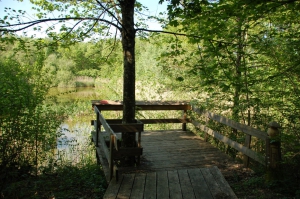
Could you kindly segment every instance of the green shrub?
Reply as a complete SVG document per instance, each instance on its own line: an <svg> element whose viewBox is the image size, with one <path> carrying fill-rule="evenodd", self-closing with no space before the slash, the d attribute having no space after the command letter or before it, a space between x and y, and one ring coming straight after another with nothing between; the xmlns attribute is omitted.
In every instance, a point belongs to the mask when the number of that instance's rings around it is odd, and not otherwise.
<svg viewBox="0 0 300 199"><path fill-rule="evenodd" d="M48 91L47 85L48 81L43 77L45 77L39 69L43 62L38 62L31 66L22 66L18 63L12 60L0 61L0 152L0 180L3 182L0 188L1 191L4 185L18 179L21 175L26 175L33 172L37 175L37 168L43 164L51 152L51 149L55 147L56 143L56 133L57 129L63 120L63 113L58 111L52 110L52 107L43 104L45 96Z"/></svg>

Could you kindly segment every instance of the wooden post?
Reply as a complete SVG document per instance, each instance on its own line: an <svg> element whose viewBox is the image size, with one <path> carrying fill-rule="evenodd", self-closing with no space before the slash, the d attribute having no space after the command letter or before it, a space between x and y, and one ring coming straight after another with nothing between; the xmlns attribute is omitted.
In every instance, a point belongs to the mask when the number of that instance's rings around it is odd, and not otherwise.
<svg viewBox="0 0 300 199"><path fill-rule="evenodd" d="M98 144L99 140L99 133L100 129L98 124L100 123L99 119L100 115L99 117L99 113L100 112L96 111L96 122L95 120L96 124L96 147L97 147L100 145Z"/></svg>
<svg viewBox="0 0 300 199"><path fill-rule="evenodd" d="M265 141L265 145L266 143L265 148L266 158L265 156L266 167L269 168L270 162L270 139L268 136Z"/></svg>
<svg viewBox="0 0 300 199"><path fill-rule="evenodd" d="M141 132L138 132L138 148L141 148ZM138 155L137 158L137 165L140 165L140 155Z"/></svg>
<svg viewBox="0 0 300 199"><path fill-rule="evenodd" d="M186 120L187 118L187 110L183 110L183 120ZM182 124L182 130L184 131L188 130L186 128L186 122L185 122L183 123Z"/></svg>
<svg viewBox="0 0 300 199"><path fill-rule="evenodd" d="M250 149L251 139L251 135L249 135L247 134L245 138L245 141L244 146ZM244 167L249 167L249 164L250 160L249 162L250 158L246 155L243 155L243 159Z"/></svg>
<svg viewBox="0 0 300 199"><path fill-rule="evenodd" d="M280 125L276 122L273 121L268 124L269 127L267 132L269 136L270 140L269 149L270 167L273 169L277 169L278 167L279 162L281 161L281 153L280 134L280 130L279 132Z"/></svg>
<svg viewBox="0 0 300 199"><path fill-rule="evenodd" d="M99 154L98 154L97 150L95 150L96 152L96 157L97 165L100 165L101 163L99 158Z"/></svg>
<svg viewBox="0 0 300 199"><path fill-rule="evenodd" d="M266 180L269 181L270 181L282 178L281 177L280 165L281 157L281 149L280 132L279 130L280 126L279 124L275 122L271 122L268 126L269 126L268 131L269 139L267 139L268 143L267 144L268 148L267 151L267 155L268 159Z"/></svg>
<svg viewBox="0 0 300 199"><path fill-rule="evenodd" d="M114 136L112 135L110 135L110 149L109 164L109 171L110 181L113 177L113 168L114 170L113 161L113 150L114 140Z"/></svg>
<svg viewBox="0 0 300 199"><path fill-rule="evenodd" d="M204 137L204 141L207 142L208 142L209 134L205 132ZM208 124L210 119L207 117L206 118L206 125L205 123L206 127L208 127Z"/></svg>
<svg viewBox="0 0 300 199"><path fill-rule="evenodd" d="M277 169L279 168L279 164L281 160L281 149L280 145L281 145L280 141L274 141L272 139L269 145L270 149L269 147L269 153L270 165L269 165L271 169Z"/></svg>

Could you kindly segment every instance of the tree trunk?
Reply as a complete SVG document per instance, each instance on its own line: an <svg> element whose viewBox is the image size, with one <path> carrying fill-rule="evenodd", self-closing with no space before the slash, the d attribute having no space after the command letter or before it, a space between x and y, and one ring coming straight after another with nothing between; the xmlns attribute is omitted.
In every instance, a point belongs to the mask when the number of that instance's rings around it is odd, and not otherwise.
<svg viewBox="0 0 300 199"><path fill-rule="evenodd" d="M241 70L242 64L243 40L243 36L241 26L242 28L242 24L240 19L238 19L238 34L237 32L238 43L236 55L235 71L235 83L233 101L233 110L232 117L234 121L239 122L240 116L239 118L240 102L240 94L242 85L242 81L241 79L242 75ZM232 132L230 137L235 141L236 141L238 136L238 132L237 129L232 128ZM234 149L233 152L230 154L235 158L236 156L236 152ZM231 148L229 145L227 148L227 152L228 154Z"/></svg>
<svg viewBox="0 0 300 199"><path fill-rule="evenodd" d="M135 123L135 40L134 17L134 8L135 0L119 0L121 8L122 16L122 42L124 63L123 86L123 123ZM122 147L135 147L135 134L126 132L122 132Z"/></svg>

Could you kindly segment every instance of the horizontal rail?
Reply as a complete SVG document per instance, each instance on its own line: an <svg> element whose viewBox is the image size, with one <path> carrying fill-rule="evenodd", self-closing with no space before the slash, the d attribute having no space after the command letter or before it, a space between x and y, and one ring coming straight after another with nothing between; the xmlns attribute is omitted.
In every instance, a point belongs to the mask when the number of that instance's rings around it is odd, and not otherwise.
<svg viewBox="0 0 300 199"><path fill-rule="evenodd" d="M219 123L223 124L227 126L240 131L246 134L245 142L244 145L232 140L229 138L220 134L219 132L213 130L202 124L195 121L192 122L194 126L211 136L232 147L238 151L244 153L244 166L248 167L249 161L249 157L256 161L265 166L268 166L269 148L269 137L267 133L254 128L244 124L239 123L227 118L205 110L198 108L193 106L191 110L199 115L204 116ZM252 136L256 137L264 142L265 142L265 156L259 154L251 149L250 148L251 138Z"/></svg>
<svg viewBox="0 0 300 199"><path fill-rule="evenodd" d="M256 153L256 152L234 141L227 137L222 135L218 132L211 129L197 122L193 121L193 125L198 128L204 132L226 144L241 152L251 158L260 163L264 165L266 165L265 158L264 158Z"/></svg>
<svg viewBox="0 0 300 199"><path fill-rule="evenodd" d="M101 113L97 107L95 107L95 111L98 115L99 113L99 120L103 126L106 132L110 133L112 136L113 134L115 146L116 150L118 150L117 140L117 136L108 124Z"/></svg>
<svg viewBox="0 0 300 199"><path fill-rule="evenodd" d="M98 139L100 138L101 147L102 147L104 154L108 161L109 165L109 179L111 180L114 176L118 179L118 169L115 163L115 159L125 156L138 156L138 164L140 161L140 157L142 154L143 149L141 146L141 132L144 131L144 124L137 120L137 123L129 123L123 124L121 120L116 120L109 122L104 118L97 106L94 106L94 110L96 114L96 119L91 122L94 126L96 130L96 145L98 148ZM118 141L117 136L115 132L125 132L134 133L138 132L138 147L128 148L118 147ZM103 126L105 131L110 135L109 144L109 150L102 132L100 132L101 128L101 124Z"/></svg>
<svg viewBox="0 0 300 199"><path fill-rule="evenodd" d="M191 121L190 119L178 118L166 118L162 119L139 119L140 122L144 124L151 124L168 123L191 123ZM113 124L121 124L122 122L122 120L120 119L106 119L106 122L112 127ZM95 125L96 122L93 119L91 122L91 125ZM137 124L135 123L130 123L133 124ZM114 131L116 132L115 129Z"/></svg>
<svg viewBox="0 0 300 199"><path fill-rule="evenodd" d="M267 133L246 125L238 123L232 120L222 116L212 113L208 111L203 110L196 107L192 107L192 110L198 114L205 116L213 120L226 125L233 128L243 132L249 135L254 136L262 140L266 140L268 137Z"/></svg>
<svg viewBox="0 0 300 199"><path fill-rule="evenodd" d="M151 110L191 110L191 107L189 103L184 101L185 102L169 101L136 101L136 110L138 111ZM104 111L110 111L112 110L119 111L123 110L123 103L118 101L102 100L92 100L92 106L94 107L98 107L99 110Z"/></svg>

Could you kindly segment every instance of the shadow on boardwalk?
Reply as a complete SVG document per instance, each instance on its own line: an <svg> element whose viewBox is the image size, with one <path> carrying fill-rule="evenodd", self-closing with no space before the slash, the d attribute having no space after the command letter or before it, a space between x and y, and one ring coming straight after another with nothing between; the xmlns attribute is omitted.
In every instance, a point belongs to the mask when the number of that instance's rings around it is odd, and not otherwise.
<svg viewBox="0 0 300 199"><path fill-rule="evenodd" d="M216 166L223 172L238 165L231 158L215 147L205 141L200 137L189 131L175 130L167 130L165 131L146 131L142 133L142 140L143 154L141 158L141 163L138 167L130 168L122 168L122 173L141 172L147 172L154 171L186 169L195 168L202 168Z"/></svg>
<svg viewBox="0 0 300 199"><path fill-rule="evenodd" d="M208 143L203 141L200 137L189 131L173 130L165 131L147 131L142 133L142 140L143 154L140 165L136 167L124 167L120 169L120 176L118 182L114 179L111 181L104 197L108 199L113 198L189 198L222 199L237 198L222 174L236 165L232 159L222 152Z"/></svg>

